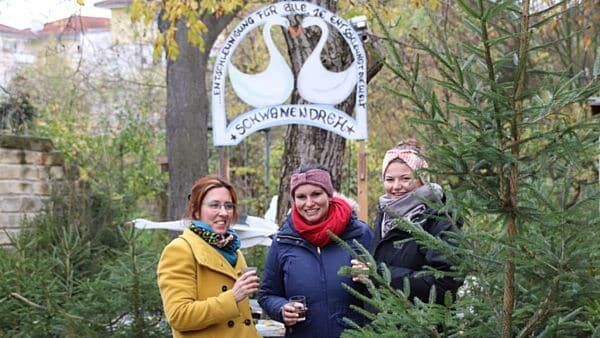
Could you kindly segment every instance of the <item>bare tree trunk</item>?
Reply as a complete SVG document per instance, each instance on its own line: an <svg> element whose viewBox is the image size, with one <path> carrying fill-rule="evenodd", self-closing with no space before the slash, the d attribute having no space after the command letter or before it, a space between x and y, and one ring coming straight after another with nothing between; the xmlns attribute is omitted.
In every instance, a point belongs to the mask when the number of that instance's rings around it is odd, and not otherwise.
<svg viewBox="0 0 600 338"><path fill-rule="evenodd" d="M278 195L277 221L282 221L290 207L290 197L289 182L292 172L302 163L308 160L315 160L329 169L332 175L333 186L336 190L340 189L346 145L346 140L341 136L319 128L302 125L289 125L287 131L281 169L281 176ZM297 74L319 40L321 33L318 28L309 28L297 37L293 37L289 34L284 33L294 74ZM351 52L345 41L337 31L332 30L321 58L325 67L333 71L341 71L349 67L353 61ZM368 81L379 72L383 64L378 58L368 57L367 77ZM346 100L336 107L352 116L355 103L355 93L353 92ZM316 4L333 12L337 11L337 1L330 1L316 0L311 2ZM295 89L292 95L292 103L302 103L303 100ZM381 45L371 37L370 46L381 52ZM295 25L301 25L301 18L290 18L290 24Z"/></svg>
<svg viewBox="0 0 600 338"><path fill-rule="evenodd" d="M277 221L281 222L288 210L290 198L289 181L291 174L296 167L307 160L313 159L326 167L331 171L334 188L339 189L346 143L344 138L328 131L318 128L302 125L290 125L287 130L285 143L284 156L281 169L281 178L278 195ZM297 75L301 67L313 50L322 34L319 29L313 27L304 30L304 34L294 37L286 33L285 36L293 71ZM340 71L348 67L352 61L350 50L341 36L332 30L326 46L322 55L322 61L327 68L334 71ZM354 99L353 94L337 108L351 115ZM337 1L318 1L310 1L335 13L337 7ZM302 103L303 100L295 89L292 95L292 103ZM295 25L301 25L300 18L290 18L290 24Z"/></svg>
<svg viewBox="0 0 600 338"><path fill-rule="evenodd" d="M519 206L519 200L518 196L519 186L519 172L518 161L512 161L510 165L508 195L505 199L505 204L510 210L507 227L507 237L509 245L507 255L507 260L505 268L505 274L503 300L503 310L502 333L502 338L508 338L512 337L512 318L514 306L516 301L515 290L515 251L512 247L517 233L516 211ZM526 86L526 73L525 69L528 63L529 41L529 0L525 0L522 4L521 28L519 42L519 65L518 76L514 96L515 100L514 107L515 111L511 123L510 133L511 137L511 155L517 159L520 157L521 125L524 109L522 96Z"/></svg>
<svg viewBox="0 0 600 338"><path fill-rule="evenodd" d="M204 14L202 20L210 30L203 35L206 48L204 52L189 44L187 38L188 30L184 21L180 21L177 26L176 39L180 52L176 60L168 60L167 67L167 87L166 138L169 169L168 206L167 219L172 220L180 219L186 208L189 190L196 179L208 173L208 127L209 102L207 83L208 55L218 35L234 17L235 13L217 16ZM159 27L165 28L159 21Z"/></svg>
<svg viewBox="0 0 600 338"><path fill-rule="evenodd" d="M302 125L291 125L287 128L285 147L281 167L281 179L278 192L277 217L278 222L282 222L290 206L290 198L289 181L293 171L302 163L308 160L315 160L329 169L333 180L333 186L336 190L340 190L346 144L346 140L342 137L323 129ZM319 40L321 33L317 28L309 28L297 37L293 37L285 31L284 34L292 66L292 70L296 76ZM325 67L333 71L341 71L349 67L352 62L352 54L345 41L338 32L332 30L321 58ZM371 80L381 69L383 64L377 57L367 54L367 81ZM336 107L352 117L355 100L354 91L346 100ZM316 4L333 12L337 11L337 1L316 0L311 2ZM373 48L381 55L382 45L372 36L369 40L369 46ZM302 103L303 100L296 89L292 94L292 103ZM301 18L290 18L290 24L300 26Z"/></svg>

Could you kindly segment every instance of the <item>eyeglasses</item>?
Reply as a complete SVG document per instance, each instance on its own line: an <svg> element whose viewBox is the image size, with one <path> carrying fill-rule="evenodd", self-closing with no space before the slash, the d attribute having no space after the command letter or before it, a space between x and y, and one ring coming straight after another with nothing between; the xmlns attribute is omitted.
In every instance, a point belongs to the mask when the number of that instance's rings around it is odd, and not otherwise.
<svg viewBox="0 0 600 338"><path fill-rule="evenodd" d="M216 201L210 201L202 204L206 206L211 210L213 211L217 211L223 208L229 212L234 210L236 206L233 202L228 201L224 202Z"/></svg>

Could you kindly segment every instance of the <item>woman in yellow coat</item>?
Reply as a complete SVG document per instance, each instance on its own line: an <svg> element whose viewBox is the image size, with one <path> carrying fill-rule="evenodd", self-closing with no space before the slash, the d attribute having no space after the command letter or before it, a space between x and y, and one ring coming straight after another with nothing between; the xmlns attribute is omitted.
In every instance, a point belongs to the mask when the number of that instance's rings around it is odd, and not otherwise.
<svg viewBox="0 0 600 338"><path fill-rule="evenodd" d="M213 176L208 176L195 181L189 198L186 218L190 218L190 224L183 234L166 246L161 256L157 270L159 287L167 320L172 329L173 337L230 337L234 338L259 337L253 322L248 297L258 289L259 281L254 270L241 274L246 265L240 246L239 236L230 227L237 218L237 197L233 188L228 182Z"/></svg>

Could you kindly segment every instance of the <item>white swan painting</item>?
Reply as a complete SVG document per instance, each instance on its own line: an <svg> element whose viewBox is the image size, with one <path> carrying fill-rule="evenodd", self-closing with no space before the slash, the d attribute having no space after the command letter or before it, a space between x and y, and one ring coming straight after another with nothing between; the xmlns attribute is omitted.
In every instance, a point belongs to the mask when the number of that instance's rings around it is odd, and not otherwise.
<svg viewBox="0 0 600 338"><path fill-rule="evenodd" d="M326 69L321 62L320 56L329 34L329 30L326 22L317 17L306 17L302 22L302 27L317 26L321 29L321 36L315 48L302 67L298 75L297 84L299 94L306 100L313 103L320 104L335 105L342 102L351 94L355 87L358 79L358 73L355 61L349 68L340 72L333 72Z"/></svg>
<svg viewBox="0 0 600 338"><path fill-rule="evenodd" d="M294 76L288 64L275 45L272 39L270 30L273 25L277 25L289 27L289 22L286 18L279 16L275 16L265 23L262 34L270 57L270 63L264 71L256 74L250 74L244 73L239 70L230 61L228 70L231 83L236 95L244 102L253 107L261 107L282 104L287 100L293 90L294 82Z"/></svg>

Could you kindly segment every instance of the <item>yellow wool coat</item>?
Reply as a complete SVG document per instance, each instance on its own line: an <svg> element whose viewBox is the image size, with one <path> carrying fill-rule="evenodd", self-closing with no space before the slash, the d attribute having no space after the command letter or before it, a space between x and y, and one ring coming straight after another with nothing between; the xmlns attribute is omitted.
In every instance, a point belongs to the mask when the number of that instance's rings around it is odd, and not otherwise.
<svg viewBox="0 0 600 338"><path fill-rule="evenodd" d="M236 266L232 267L223 256L191 230L185 229L183 234L166 246L161 256L157 270L159 287L167 320L172 329L173 337L204 337L233 338L260 337L256 331L252 318L250 305L247 298L237 304L234 298L232 288L239 274L246 264L243 254L238 250L238 260Z"/></svg>

